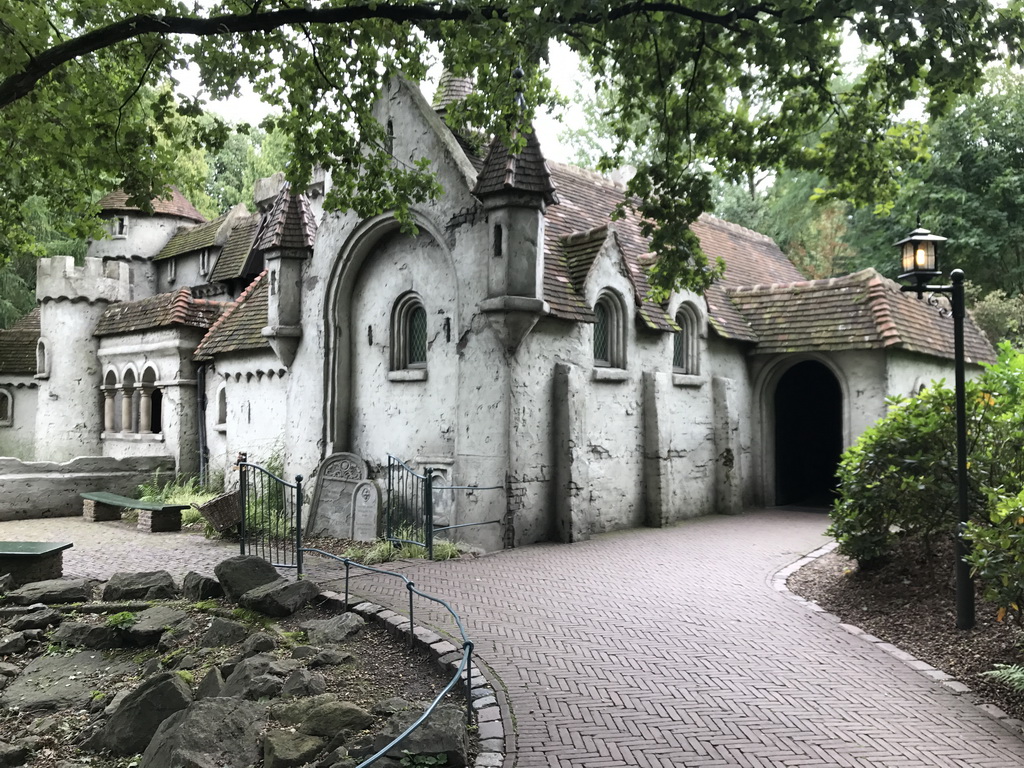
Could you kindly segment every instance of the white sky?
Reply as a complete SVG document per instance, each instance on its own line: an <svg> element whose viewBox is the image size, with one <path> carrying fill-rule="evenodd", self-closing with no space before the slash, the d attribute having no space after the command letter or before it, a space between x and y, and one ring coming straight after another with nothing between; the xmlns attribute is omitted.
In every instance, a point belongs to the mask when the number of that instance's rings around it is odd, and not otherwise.
<svg viewBox="0 0 1024 768"><path fill-rule="evenodd" d="M258 98L248 83L242 83L243 96L223 101L208 101L205 108L232 123L249 123L257 126L272 110ZM580 76L578 58L567 48L559 44L551 47L550 76L557 89L566 97L571 97ZM546 158L562 162L566 161L572 153L572 149L560 143L558 136L565 126L554 117L546 114L539 114L535 123L535 129ZM182 93L194 95L199 91L199 73L194 67L176 72L176 77L180 82L178 90ZM424 85L425 95L430 99L441 71L439 65L431 69L429 76L431 82ZM580 125L583 119L581 114L562 116L564 120L576 126Z"/></svg>

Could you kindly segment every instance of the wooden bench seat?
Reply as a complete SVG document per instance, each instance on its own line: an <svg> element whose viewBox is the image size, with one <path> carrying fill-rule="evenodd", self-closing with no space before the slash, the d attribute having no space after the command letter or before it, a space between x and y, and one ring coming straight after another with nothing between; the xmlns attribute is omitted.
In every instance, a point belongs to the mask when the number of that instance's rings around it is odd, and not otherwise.
<svg viewBox="0 0 1024 768"><path fill-rule="evenodd" d="M28 583L60 578L63 574L62 551L72 547L73 543L18 541L0 541L0 574L7 573L11 575L13 587L19 587Z"/></svg>
<svg viewBox="0 0 1024 768"><path fill-rule="evenodd" d="M151 532L172 532L181 530L181 511L190 505L184 504L166 504L154 502L147 502L107 492L85 492L80 494L83 500L83 515L86 520L97 521L120 520L123 509L134 509L139 511L137 527L140 531Z"/></svg>

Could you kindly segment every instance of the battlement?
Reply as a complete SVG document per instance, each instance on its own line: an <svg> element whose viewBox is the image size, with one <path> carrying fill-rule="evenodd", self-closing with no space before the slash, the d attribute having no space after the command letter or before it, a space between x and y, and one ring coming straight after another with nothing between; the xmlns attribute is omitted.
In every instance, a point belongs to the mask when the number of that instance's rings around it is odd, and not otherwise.
<svg viewBox="0 0 1024 768"><path fill-rule="evenodd" d="M37 267L37 280L36 295L39 300L60 299L115 302L132 300L132 265L128 262L87 257L82 266L76 266L74 258L69 256L58 256L39 260Z"/></svg>

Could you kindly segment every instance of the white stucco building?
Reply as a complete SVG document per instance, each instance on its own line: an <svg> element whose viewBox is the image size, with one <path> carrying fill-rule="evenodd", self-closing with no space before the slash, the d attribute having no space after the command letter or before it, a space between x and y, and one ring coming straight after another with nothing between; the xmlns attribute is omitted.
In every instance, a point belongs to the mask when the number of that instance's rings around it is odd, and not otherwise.
<svg viewBox="0 0 1024 768"><path fill-rule="evenodd" d="M94 243L83 267L59 258L40 265L39 311L0 337L0 455L60 461L75 456L171 456L181 471L229 471L240 450L255 460L281 455L288 473L313 474L323 458L345 450L365 459L372 477L392 454L453 484L499 485L501 491L461 494L453 502L450 524L500 520L502 525L466 529L465 538L487 549L549 539L570 541L618 527L665 524L695 515L737 512L745 506L821 502L828 498L839 453L885 412L887 395L911 393L934 378L952 377L952 321L869 270L829 280L805 281L771 240L740 226L704 215L693 227L705 251L726 261L726 276L703 296L679 292L663 305L650 301L643 260L648 248L635 219L610 220L624 190L593 173L546 162L533 135L518 157L494 143L482 157L471 153L412 84L397 79L377 107L382 123L394 127L394 154L403 163L428 157L445 191L438 200L414 208L417 234L407 234L390 214L362 221L351 213L323 214L319 204L327 180L297 195L279 180L265 180L257 191L258 214L233 209L215 222L203 222L182 197L151 217L131 208L115 193L102 204L117 238ZM971 363L993 359L992 347L970 320L966 346Z"/></svg>

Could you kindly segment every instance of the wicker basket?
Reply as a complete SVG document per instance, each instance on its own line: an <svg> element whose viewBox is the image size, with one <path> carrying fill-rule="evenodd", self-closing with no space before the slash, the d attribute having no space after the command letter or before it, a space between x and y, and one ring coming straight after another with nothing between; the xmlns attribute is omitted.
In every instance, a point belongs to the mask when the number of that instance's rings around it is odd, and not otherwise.
<svg viewBox="0 0 1024 768"><path fill-rule="evenodd" d="M203 516L217 532L222 532L241 522L240 498L240 492L236 490L219 496L201 505L192 504Z"/></svg>

